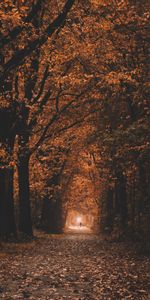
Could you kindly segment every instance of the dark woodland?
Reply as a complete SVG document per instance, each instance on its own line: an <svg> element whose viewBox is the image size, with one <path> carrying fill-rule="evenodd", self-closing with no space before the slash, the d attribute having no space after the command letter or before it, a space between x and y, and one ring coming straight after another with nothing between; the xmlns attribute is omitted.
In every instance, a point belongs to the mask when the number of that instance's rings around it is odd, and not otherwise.
<svg viewBox="0 0 150 300"><path fill-rule="evenodd" d="M2 0L0 4L0 299L32 299L110 300L125 299L146 300L150 299L149 273L150 267L149 255L150 251L150 139L149 58L150 4L148 0L27 0Z"/></svg>

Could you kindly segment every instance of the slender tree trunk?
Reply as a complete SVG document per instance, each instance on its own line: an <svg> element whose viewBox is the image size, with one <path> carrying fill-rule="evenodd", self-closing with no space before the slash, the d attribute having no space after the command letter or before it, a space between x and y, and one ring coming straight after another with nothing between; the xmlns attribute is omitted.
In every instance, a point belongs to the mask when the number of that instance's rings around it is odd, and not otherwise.
<svg viewBox="0 0 150 300"><path fill-rule="evenodd" d="M44 200L42 211L42 217L41 219L42 227L46 232L51 233L61 233L62 231L62 215L61 211L60 202L58 199L55 201L53 199L49 199L47 196Z"/></svg>
<svg viewBox="0 0 150 300"><path fill-rule="evenodd" d="M3 238L7 238L11 236L15 236L16 238L16 228L14 212L13 190L13 180L14 170L11 168L2 168L4 169L0 169L0 236Z"/></svg>
<svg viewBox="0 0 150 300"><path fill-rule="evenodd" d="M19 155L18 171L19 191L19 231L30 236L33 234L32 229L31 212L30 201L30 197L29 178L29 162L30 156L27 154L23 155Z"/></svg>
<svg viewBox="0 0 150 300"><path fill-rule="evenodd" d="M131 196L132 210L131 217L133 230L135 230L135 203L136 205L135 200L135 176L137 175L133 175L133 179L131 183Z"/></svg>
<svg viewBox="0 0 150 300"><path fill-rule="evenodd" d="M138 227L140 232L144 227L144 223L143 225L144 220L145 208L149 209L148 208L148 205L147 205L149 201L148 187L148 183L146 174L146 170L144 162L140 162L142 163L139 163L139 195L140 195L138 203Z"/></svg>
<svg viewBox="0 0 150 300"><path fill-rule="evenodd" d="M119 170L116 175L117 175L116 190L116 213L119 215L121 223L120 224L122 229L124 230L126 228L127 224L128 216L127 199L126 183L126 179L121 170Z"/></svg>
<svg viewBox="0 0 150 300"><path fill-rule="evenodd" d="M53 192L53 196L50 198L47 194L47 196L44 201L42 211L41 222L43 225L43 229L50 233L61 233L63 230L63 215L62 210L63 212L62 203L62 195L58 189L63 171L66 164L66 160L65 160L62 165L59 173L50 179L47 183L49 186L53 186L54 190Z"/></svg>
<svg viewBox="0 0 150 300"><path fill-rule="evenodd" d="M110 233L113 229L113 202L114 192L113 188L111 188L109 187L106 194L106 204L105 211L106 209L105 215L106 213L106 218L104 222L105 229L106 227L107 229L107 233Z"/></svg>

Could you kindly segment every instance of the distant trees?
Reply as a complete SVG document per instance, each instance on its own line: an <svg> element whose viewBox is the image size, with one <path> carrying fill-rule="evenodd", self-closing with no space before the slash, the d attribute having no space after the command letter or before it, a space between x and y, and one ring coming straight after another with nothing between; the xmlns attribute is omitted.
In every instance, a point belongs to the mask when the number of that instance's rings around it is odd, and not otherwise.
<svg viewBox="0 0 150 300"><path fill-rule="evenodd" d="M147 63L148 59L148 54L147 50L148 44L148 4L146 0L143 6L138 2L134 3L129 1L114 1L109 8L109 16L106 17L107 23L107 38L112 48L107 48L106 58L103 64L106 70L103 84L101 88L101 94L104 100L102 106L99 118L104 121L99 123L98 130L101 161L100 167L102 175L106 181L104 191L105 202L102 220L104 228L112 230L116 227L121 231L129 230L149 234L149 223L146 211L150 209L149 204L149 191L148 182L149 180L147 160L149 156L149 138L150 134L149 127L149 120L148 88L147 73L148 67ZM145 195L140 192L143 184L144 177ZM140 168L145 170L141 175Z"/></svg>
<svg viewBox="0 0 150 300"><path fill-rule="evenodd" d="M55 211L53 223L57 222L57 213L61 214L61 203L59 191L59 187L64 171L63 167L72 151L73 141L79 133L77 129L79 125L88 137L93 146L93 151L99 174L100 180L99 185L103 187L103 194L100 198L101 213L101 228L108 228L112 232L116 227L122 232L129 228L134 230L141 231L148 227L149 193L148 183L149 179L148 165L149 149L149 109L148 96L149 92L148 77L148 24L149 20L148 1L140 2L127 0L103 1L81 1L77 4L74 0L65 1L59 6L54 5L54 1L30 1L25 5L19 1L8 0L0 4L1 27L0 44L1 51L0 58L0 155L1 162L0 169L0 236L16 234L16 228L14 215L13 188L14 168L18 168L19 206L19 230L28 235L32 234L30 191L32 187L33 173L32 169L33 161L38 165L38 172L44 168L43 191L42 195L45 199L43 210L43 222L48 210ZM63 149L63 156L61 151L51 152L50 147ZM57 137L66 136L59 144ZM54 153L59 156L59 164L55 160ZM53 227L50 221L46 226ZM86 129L85 123L91 129Z"/></svg>

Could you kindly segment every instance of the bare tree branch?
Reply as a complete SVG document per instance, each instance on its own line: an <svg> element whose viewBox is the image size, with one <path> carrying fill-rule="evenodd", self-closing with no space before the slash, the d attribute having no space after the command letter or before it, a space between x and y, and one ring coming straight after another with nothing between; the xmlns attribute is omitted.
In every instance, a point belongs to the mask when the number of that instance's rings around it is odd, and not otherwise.
<svg viewBox="0 0 150 300"><path fill-rule="evenodd" d="M30 122L29 125L30 130L31 130L34 128L32 127L36 125L38 116L42 113L43 109L45 106L47 102L48 101L51 94L51 89L48 89L48 90L44 96L40 103L37 111L35 112L34 117Z"/></svg>
<svg viewBox="0 0 150 300"><path fill-rule="evenodd" d="M56 132L56 135L60 134L60 133L72 128L75 127L75 126L80 124L84 122L83 121L87 120L87 118L98 111L98 109L95 109L93 110L85 115L85 116L77 120L71 124L67 126L65 126ZM46 138L44 139L47 139L53 136L54 135L53 133L44 137Z"/></svg>
<svg viewBox="0 0 150 300"><path fill-rule="evenodd" d="M30 149L30 153L32 154L44 140L48 130L52 124L56 122L61 116L73 103L74 101L75 103L76 99L74 99L71 101L60 110L59 113L54 114L52 118L49 121L45 127L42 134L41 135L38 141L33 147L33 148Z"/></svg>
<svg viewBox="0 0 150 300"><path fill-rule="evenodd" d="M34 98L32 101L32 104L36 103L38 101L42 94L44 89L45 83L49 75L49 67L48 65L45 69L43 77L39 85L40 85L40 88L38 93Z"/></svg>

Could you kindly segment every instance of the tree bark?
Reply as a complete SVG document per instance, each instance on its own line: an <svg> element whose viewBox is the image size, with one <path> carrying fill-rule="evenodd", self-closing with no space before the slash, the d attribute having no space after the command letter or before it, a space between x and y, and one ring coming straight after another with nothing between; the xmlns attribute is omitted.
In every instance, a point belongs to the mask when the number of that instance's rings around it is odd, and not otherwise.
<svg viewBox="0 0 150 300"><path fill-rule="evenodd" d="M41 221L42 229L46 231L48 233L55 233L57 234L62 232L62 214L60 202L58 199L54 200L55 199L49 199L47 196L44 200L43 204Z"/></svg>
<svg viewBox="0 0 150 300"><path fill-rule="evenodd" d="M120 219L120 224L123 231L126 228L128 219L128 215L127 200L126 182L126 179L122 172L121 168L120 170L117 171L116 175L117 179L115 189L116 189L115 193L116 203L116 214L119 215Z"/></svg>
<svg viewBox="0 0 150 300"><path fill-rule="evenodd" d="M2 168L4 169L0 169L0 236L3 238L7 238L11 236L17 237L16 236L16 227L14 211L13 191L13 180L14 170L11 168Z"/></svg>
<svg viewBox="0 0 150 300"><path fill-rule="evenodd" d="M114 192L113 188L109 188L107 192L107 200L106 198L107 204L107 222L106 226L108 227L108 231L111 232L113 229L113 202Z"/></svg>
<svg viewBox="0 0 150 300"><path fill-rule="evenodd" d="M13 188L14 168L9 166L11 156L12 157L15 139L18 124L17 120L17 106L15 101L14 105L9 107L0 108L0 148L4 150L7 154L8 160L4 158L1 159L0 176L0 236L6 238L10 236L16 236L16 229L14 209ZM10 80L7 81L9 82L5 82L5 91L8 92L8 99L10 98L12 86Z"/></svg>
<svg viewBox="0 0 150 300"><path fill-rule="evenodd" d="M30 156L27 154L23 155L19 155L18 171L19 192L19 231L27 235L32 236L33 233L32 228L31 212L30 201L30 197L29 178L29 162Z"/></svg>

